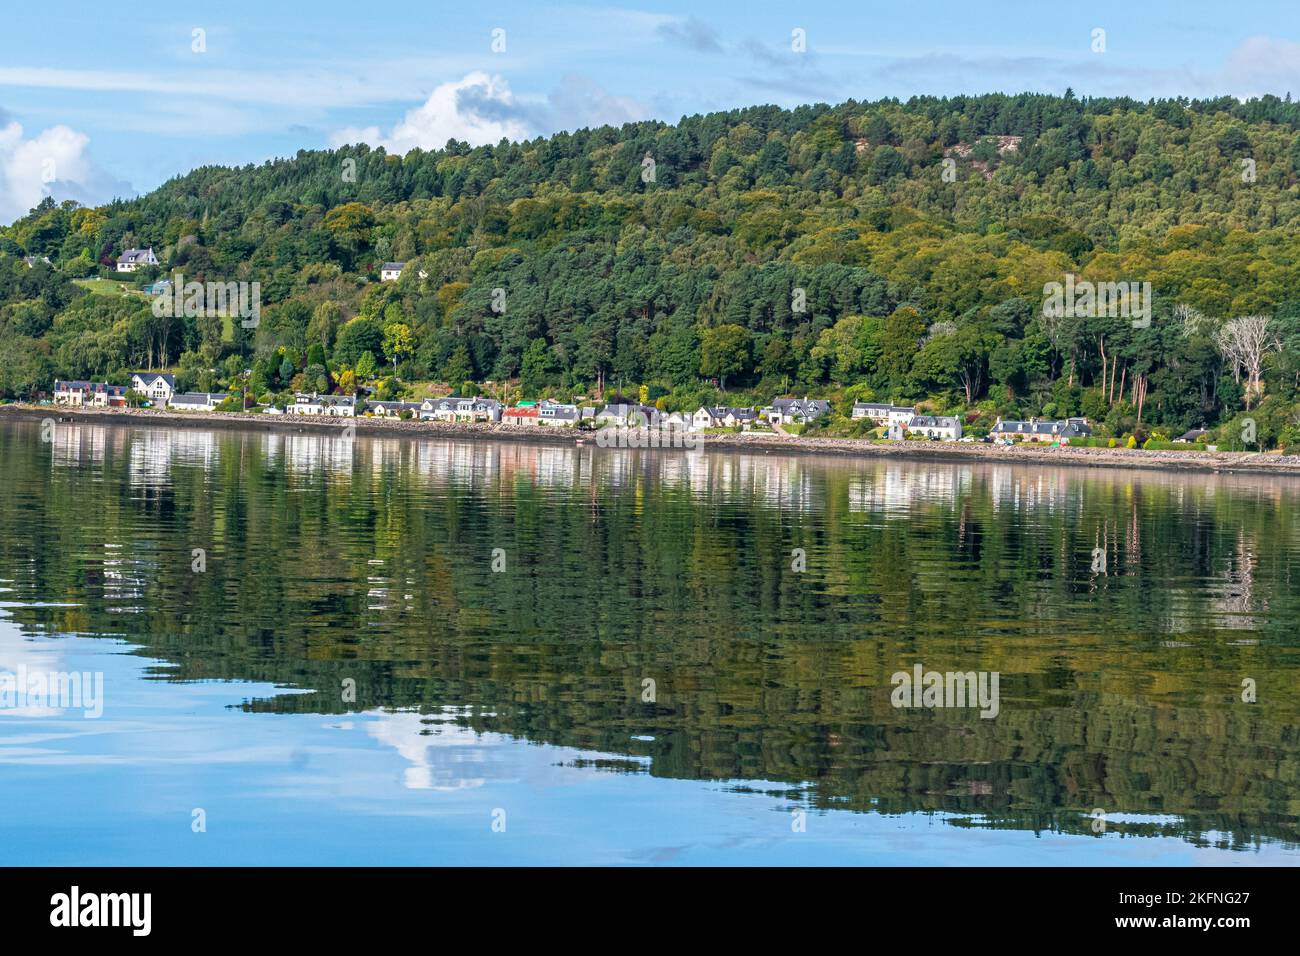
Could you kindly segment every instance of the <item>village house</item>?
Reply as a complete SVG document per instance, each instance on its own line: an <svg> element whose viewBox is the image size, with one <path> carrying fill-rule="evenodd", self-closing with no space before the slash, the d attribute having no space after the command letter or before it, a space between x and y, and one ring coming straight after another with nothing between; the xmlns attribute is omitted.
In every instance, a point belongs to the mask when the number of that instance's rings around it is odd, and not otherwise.
<svg viewBox="0 0 1300 956"><path fill-rule="evenodd" d="M399 279L405 266L405 262L389 262L382 264L380 272L381 276L381 281L395 281Z"/></svg>
<svg viewBox="0 0 1300 956"><path fill-rule="evenodd" d="M958 441L962 436L962 426L961 419L956 417L918 415L911 418L908 422L906 428L910 435L945 441Z"/></svg>
<svg viewBox="0 0 1300 956"><path fill-rule="evenodd" d="M500 422L502 418L502 405L495 399L448 396L440 399L427 399L421 404L420 416L422 420L433 420L453 422Z"/></svg>
<svg viewBox="0 0 1300 956"><path fill-rule="evenodd" d="M531 405L522 405L514 407L506 408L502 414L502 423L512 425L538 425L538 407Z"/></svg>
<svg viewBox="0 0 1300 956"><path fill-rule="evenodd" d="M48 256L37 257L35 256L27 256L22 259L29 269L34 268L37 263L40 262L46 265L51 265L51 261Z"/></svg>
<svg viewBox="0 0 1300 956"><path fill-rule="evenodd" d="M187 411L212 411L229 397L229 393L211 393L188 392L184 393L175 393L167 403L168 407L176 410Z"/></svg>
<svg viewBox="0 0 1300 956"><path fill-rule="evenodd" d="M54 403L60 405L83 407L126 407L127 386L76 380L72 381L56 380L54 384Z"/></svg>
<svg viewBox="0 0 1300 956"><path fill-rule="evenodd" d="M989 434L996 439L1009 439L1040 442L1061 442L1065 443L1074 438L1085 438L1091 436L1092 429L1086 418L1070 418L1063 420L1040 420L1033 418L1027 421L1003 420L999 417Z"/></svg>
<svg viewBox="0 0 1300 956"><path fill-rule="evenodd" d="M829 411L830 403L825 400L805 398L801 399L781 398L775 399L771 405L761 410L760 415L765 421L775 424L794 424L812 421Z"/></svg>
<svg viewBox="0 0 1300 956"><path fill-rule="evenodd" d="M544 426L557 427L572 427L576 426L581 417L581 412L576 405L562 403L549 399L542 399L536 406L538 414L537 423Z"/></svg>
<svg viewBox="0 0 1300 956"><path fill-rule="evenodd" d="M131 374L131 388L142 394L154 405L164 407L168 404L175 391L175 381L174 376L165 374L141 372Z"/></svg>
<svg viewBox="0 0 1300 956"><path fill-rule="evenodd" d="M310 394L296 393L294 403L285 410L290 414L332 417L355 417L357 409L357 400L355 396L345 395L322 395L314 392Z"/></svg>
<svg viewBox="0 0 1300 956"><path fill-rule="evenodd" d="M851 415L852 420L870 419L878 426L889 428L900 426L905 428L910 420L916 415L915 407L881 403L855 402L852 408Z"/></svg>
<svg viewBox="0 0 1300 956"><path fill-rule="evenodd" d="M391 417L400 418L405 413L409 413L409 417L418 417L423 404L419 402L389 401L368 401L366 411L377 417Z"/></svg>
<svg viewBox="0 0 1300 956"><path fill-rule="evenodd" d="M691 426L696 431L712 428L726 427L731 428L739 426L746 429L755 422L758 416L755 408L711 407L702 406L692 415Z"/></svg>
<svg viewBox="0 0 1300 956"><path fill-rule="evenodd" d="M120 273L131 273L143 266L159 266L159 261L153 251L152 247L145 249L126 249L117 260L116 271Z"/></svg>
<svg viewBox="0 0 1300 956"><path fill-rule="evenodd" d="M662 417L661 411L651 406L625 402L606 404L594 417L598 426L613 425L624 427L637 427L658 426Z"/></svg>
<svg viewBox="0 0 1300 956"><path fill-rule="evenodd" d="M1210 432L1203 428L1197 428L1188 431L1173 440L1176 443L1199 443L1205 441Z"/></svg>

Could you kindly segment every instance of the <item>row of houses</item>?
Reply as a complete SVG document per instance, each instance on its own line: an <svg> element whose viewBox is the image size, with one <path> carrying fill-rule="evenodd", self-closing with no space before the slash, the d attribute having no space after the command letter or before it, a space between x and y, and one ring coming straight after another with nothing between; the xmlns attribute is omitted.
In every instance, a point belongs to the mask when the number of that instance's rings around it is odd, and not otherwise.
<svg viewBox="0 0 1300 956"><path fill-rule="evenodd" d="M175 395L175 381L173 376L162 373L133 373L130 385L113 385L108 383L77 380L56 380L54 384L54 403L59 405L98 407L120 407L126 405L128 391L135 391L155 405L166 406Z"/></svg>
<svg viewBox="0 0 1300 956"><path fill-rule="evenodd" d="M739 427L746 430L761 422L772 425L808 423L829 412L830 402L820 399L779 398L765 408L702 406L695 413L665 412L652 406L620 400L597 409L545 399L506 407L494 398L453 396L412 401L361 400L354 395L331 395L298 392L286 410L287 414L330 417L355 417L364 410L377 417L403 417L450 422L572 427L590 419L597 425L672 428L689 431ZM139 393L155 406L184 410L212 411L230 396L224 392L175 392L175 378L165 373L133 373L130 386L75 380L56 380L53 400L60 405L95 407L125 407L129 390ZM956 442L964 436L961 418L918 414L914 407L883 403L855 402L850 415L854 420L868 419L886 430L887 437L901 439L907 435ZM1064 443L1093 434L1086 418L1010 420L998 419L990 433L992 439Z"/></svg>
<svg viewBox="0 0 1300 956"><path fill-rule="evenodd" d="M890 437L902 437L903 433L951 441L961 440L963 431L961 420L956 417L919 415L914 407L882 403L855 402L851 415L852 419L870 419L878 426L886 428ZM1092 436L1092 429L1086 418L1010 420L1004 420L999 417L989 435L994 439L1041 442L1066 442Z"/></svg>

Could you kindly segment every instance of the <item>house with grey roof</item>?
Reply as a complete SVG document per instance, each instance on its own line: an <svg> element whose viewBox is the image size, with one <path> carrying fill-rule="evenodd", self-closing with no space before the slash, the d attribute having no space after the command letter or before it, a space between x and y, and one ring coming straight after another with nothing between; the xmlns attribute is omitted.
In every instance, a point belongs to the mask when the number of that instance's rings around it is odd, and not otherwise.
<svg viewBox="0 0 1300 956"><path fill-rule="evenodd" d="M406 262L388 262L382 264L380 271L381 281L395 281L399 279L405 266Z"/></svg>
<svg viewBox="0 0 1300 956"><path fill-rule="evenodd" d="M909 420L906 427L908 433L913 436L946 441L958 441L962 436L962 423L959 417L916 415Z"/></svg>
<svg viewBox="0 0 1300 956"><path fill-rule="evenodd" d="M183 411L212 411L229 397L229 393L192 392L175 393L167 403L168 408Z"/></svg>
<svg viewBox="0 0 1300 956"><path fill-rule="evenodd" d="M501 421L502 407L500 402L492 398L453 396L436 399L426 399L421 405L419 416L422 420L432 420L452 422L477 422L496 423Z"/></svg>
<svg viewBox="0 0 1300 956"><path fill-rule="evenodd" d="M294 402L286 407L286 412L290 414L331 417L355 417L357 412L357 400L355 396L347 395L324 395L314 392L309 394L296 392Z"/></svg>
<svg viewBox="0 0 1300 956"><path fill-rule="evenodd" d="M1040 442L1067 442L1072 439L1091 437L1092 429L1086 418L1068 418L1064 420L1041 420L1034 418L1027 420L1003 420L999 418L990 432L991 437L1005 439Z"/></svg>
<svg viewBox="0 0 1300 956"><path fill-rule="evenodd" d="M760 415L767 422L777 424L792 424L810 422L829 411L830 401L806 398L801 399L793 398L779 398L774 400L771 405L761 410Z"/></svg>
<svg viewBox="0 0 1300 956"><path fill-rule="evenodd" d="M614 425L622 427L637 427L658 426L662 413L654 407L635 403L620 402L615 404L607 404L597 412L595 419L597 426Z"/></svg>
<svg viewBox="0 0 1300 956"><path fill-rule="evenodd" d="M166 407L175 392L175 380L174 376L167 374L147 372L138 372L131 375L131 388L142 394L153 404L160 407Z"/></svg>
<svg viewBox="0 0 1300 956"><path fill-rule="evenodd" d="M120 273L131 273L144 266L158 266L159 262L152 248L142 249L126 249L117 260L116 271Z"/></svg>
<svg viewBox="0 0 1300 956"><path fill-rule="evenodd" d="M758 416L756 409L749 407L700 406L691 418L691 427L698 431L710 428L731 427L747 427L754 423Z"/></svg>
<svg viewBox="0 0 1300 956"><path fill-rule="evenodd" d="M366 411L377 417L402 417L403 413L409 413L409 417L418 417L424 403L418 402L390 401L375 401L367 401Z"/></svg>
<svg viewBox="0 0 1300 956"><path fill-rule="evenodd" d="M53 396L55 404L77 407L124 407L126 403L127 386L80 380L55 380Z"/></svg>
<svg viewBox="0 0 1300 956"><path fill-rule="evenodd" d="M888 403L855 402L852 408L851 415L852 420L870 419L878 426L886 427L901 426L906 427L908 422L916 415L915 407L896 405Z"/></svg>
<svg viewBox="0 0 1300 956"><path fill-rule="evenodd" d="M557 402L550 399L544 399L537 404L537 424L553 427L573 427L577 425L580 419L581 412L576 405Z"/></svg>

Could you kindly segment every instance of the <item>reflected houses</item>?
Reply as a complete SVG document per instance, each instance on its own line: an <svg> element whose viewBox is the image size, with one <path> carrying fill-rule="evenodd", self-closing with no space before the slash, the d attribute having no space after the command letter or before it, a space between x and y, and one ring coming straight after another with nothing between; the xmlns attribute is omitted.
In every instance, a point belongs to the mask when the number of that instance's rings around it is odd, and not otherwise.
<svg viewBox="0 0 1300 956"><path fill-rule="evenodd" d="M58 423L53 428L50 436L51 452L51 466L56 467L82 467L86 465L103 466L107 452L111 450L119 453L125 449L128 434L125 430L96 425Z"/></svg>
<svg viewBox="0 0 1300 956"><path fill-rule="evenodd" d="M179 465L194 466L210 472L218 463L219 453L215 433L204 430L174 429L147 429L132 434L129 446L129 480L134 488L161 487L169 485L172 479L172 469Z"/></svg>
<svg viewBox="0 0 1300 956"><path fill-rule="evenodd" d="M269 467L282 463L287 473L300 476L310 476L318 474L352 474L355 441L342 432L327 432L305 431L296 433L286 432L271 432L263 437L263 449Z"/></svg>
<svg viewBox="0 0 1300 956"><path fill-rule="evenodd" d="M920 465L890 462L877 464L871 472L857 475L850 479L848 490L848 505L851 512L881 513L888 518L906 518L914 515L919 504L935 504L954 508L960 497L970 492L973 473L969 466Z"/></svg>

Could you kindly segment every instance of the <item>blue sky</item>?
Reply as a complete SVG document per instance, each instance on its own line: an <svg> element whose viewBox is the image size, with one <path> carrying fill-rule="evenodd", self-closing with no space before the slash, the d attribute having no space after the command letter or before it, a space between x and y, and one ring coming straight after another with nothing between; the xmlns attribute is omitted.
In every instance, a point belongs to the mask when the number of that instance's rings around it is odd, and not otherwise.
<svg viewBox="0 0 1300 956"><path fill-rule="evenodd" d="M0 36L0 221L11 221L46 193L93 203L144 192L202 163L241 164L359 139L394 149L441 146L450 135L478 143L644 118L674 121L683 115L761 103L796 104L908 95L1035 91L1146 96L1300 94L1300 23L1293 2L1092 2L1052 9L1040 0L882 2L683 2L626 4L506 2L489 5L400 0L368 5L349 0L316 0L309 4L243 0L123 8L75 0L58 4L14 3L3 14ZM794 29L806 31L806 53L791 50ZM1105 29L1105 52L1093 52L1093 30ZM494 29L504 30L505 51L492 51Z"/></svg>

